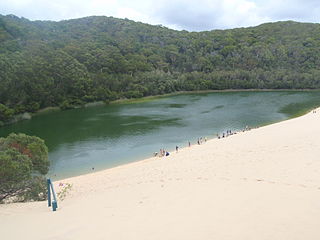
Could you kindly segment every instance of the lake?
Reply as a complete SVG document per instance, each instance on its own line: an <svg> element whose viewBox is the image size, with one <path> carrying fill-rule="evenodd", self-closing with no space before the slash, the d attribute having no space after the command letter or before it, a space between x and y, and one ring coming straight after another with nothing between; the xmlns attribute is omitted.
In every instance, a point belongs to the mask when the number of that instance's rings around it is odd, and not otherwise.
<svg viewBox="0 0 320 240"><path fill-rule="evenodd" d="M245 92L219 92L186 94L164 97L139 103L115 104L35 115L32 119L0 128L0 136L7 136L10 132L23 133L39 136L44 139L49 149L49 157L51 165L48 176L54 179L60 179L83 174L112 167L150 157L162 147L170 151L175 150L175 146L184 147L188 145L188 141L195 145L199 137L214 138L218 134L230 129L234 131L242 129L246 126L255 127L285 120L302 113L320 104L320 94L316 91L292 91L260 92L249 91Z"/></svg>

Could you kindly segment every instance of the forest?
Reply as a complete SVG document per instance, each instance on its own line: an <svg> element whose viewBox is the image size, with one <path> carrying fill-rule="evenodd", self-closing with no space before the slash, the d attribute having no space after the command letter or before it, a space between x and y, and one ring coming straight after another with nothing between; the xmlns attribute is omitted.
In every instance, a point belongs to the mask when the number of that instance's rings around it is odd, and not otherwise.
<svg viewBox="0 0 320 240"><path fill-rule="evenodd" d="M34 112L47 107L58 107L68 109L90 102L103 101L107 102L119 99L134 98L183 91L237 89L316 89L320 87L320 24L301 23L290 21L263 24L255 27L197 32L179 31L169 29L160 25L156 26L130 20L96 16L56 22L52 21L32 21L12 15L0 15L0 125L10 121L14 115L26 112Z"/></svg>

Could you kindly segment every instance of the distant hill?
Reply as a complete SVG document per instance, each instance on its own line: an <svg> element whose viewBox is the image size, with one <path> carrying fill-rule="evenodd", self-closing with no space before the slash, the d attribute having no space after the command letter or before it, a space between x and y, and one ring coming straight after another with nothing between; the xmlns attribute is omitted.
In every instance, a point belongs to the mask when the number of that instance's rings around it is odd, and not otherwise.
<svg viewBox="0 0 320 240"><path fill-rule="evenodd" d="M198 32L176 31L160 26L155 26L132 21L127 19L120 19L109 17L91 17L57 22L49 21L32 21L12 15L0 16L0 121L5 111L17 113L36 110L50 106L60 106L64 108L71 108L76 105L99 100L107 101L123 98L132 98L184 90L231 89L248 89L252 88L285 89L320 88L320 24L302 23L289 21L263 24L256 27Z"/></svg>

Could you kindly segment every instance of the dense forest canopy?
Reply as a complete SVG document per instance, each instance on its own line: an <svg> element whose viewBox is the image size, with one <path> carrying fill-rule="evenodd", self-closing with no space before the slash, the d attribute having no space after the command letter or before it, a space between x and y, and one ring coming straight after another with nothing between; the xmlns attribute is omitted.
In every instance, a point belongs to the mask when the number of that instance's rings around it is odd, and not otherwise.
<svg viewBox="0 0 320 240"><path fill-rule="evenodd" d="M285 89L320 88L320 24L300 23L290 21L264 24L256 27L198 32L177 31L160 26L154 26L129 20L109 17L91 17L57 22L47 21L32 21L12 15L0 16L0 121L6 121L15 114L27 111L31 112L50 106L59 106L65 109L88 102L97 101L107 101L123 98L131 98L168 93L176 91L193 90L248 89L252 88Z"/></svg>

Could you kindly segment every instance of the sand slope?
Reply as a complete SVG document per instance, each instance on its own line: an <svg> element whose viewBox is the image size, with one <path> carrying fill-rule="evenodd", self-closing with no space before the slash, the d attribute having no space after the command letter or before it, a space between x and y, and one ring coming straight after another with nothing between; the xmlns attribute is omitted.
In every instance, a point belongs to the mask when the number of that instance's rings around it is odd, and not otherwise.
<svg viewBox="0 0 320 240"><path fill-rule="evenodd" d="M242 133L223 139L211 140L202 145L184 149L165 158L152 158L135 163L107 170L60 181L73 184L73 190L66 200L59 202L59 209L55 213L46 207L47 202L4 205L0 205L0 239L132 239L147 240L182 239L257 240L261 239L284 240L316 240L320 238L320 111L301 117ZM56 189L60 188L56 182Z"/></svg>

